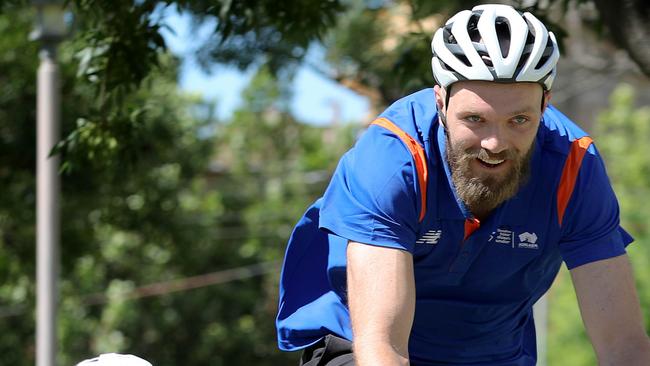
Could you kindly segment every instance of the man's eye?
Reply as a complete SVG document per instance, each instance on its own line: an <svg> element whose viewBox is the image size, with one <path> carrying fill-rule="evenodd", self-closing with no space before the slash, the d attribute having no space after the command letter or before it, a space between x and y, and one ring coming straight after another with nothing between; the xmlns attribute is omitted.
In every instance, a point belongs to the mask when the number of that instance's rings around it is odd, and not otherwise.
<svg viewBox="0 0 650 366"><path fill-rule="evenodd" d="M512 119L512 120L514 123L519 125L528 122L529 119L527 117L523 116L518 116Z"/></svg>
<svg viewBox="0 0 650 366"><path fill-rule="evenodd" d="M465 118L468 122L480 122L481 120L480 116L472 115Z"/></svg>

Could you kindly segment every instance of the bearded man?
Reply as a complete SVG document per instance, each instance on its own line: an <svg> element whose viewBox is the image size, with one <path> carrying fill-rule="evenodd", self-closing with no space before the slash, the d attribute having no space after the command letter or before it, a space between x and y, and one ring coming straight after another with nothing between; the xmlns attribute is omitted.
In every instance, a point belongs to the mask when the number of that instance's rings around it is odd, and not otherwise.
<svg viewBox="0 0 650 366"><path fill-rule="evenodd" d="M618 205L601 160L589 136L549 103L559 53L554 36L530 13L521 14L507 5L483 5L456 14L434 34L432 66L437 85L399 100L382 113L350 151L344 155L323 198L315 203L296 226L287 249L280 286L280 303L277 323L279 347L284 350L303 350L301 365L469 365L530 366L536 364L535 329L532 306L550 287L563 261L570 269L585 326L601 365L650 365L650 342L644 330L641 312L625 248L633 239L619 225Z"/></svg>

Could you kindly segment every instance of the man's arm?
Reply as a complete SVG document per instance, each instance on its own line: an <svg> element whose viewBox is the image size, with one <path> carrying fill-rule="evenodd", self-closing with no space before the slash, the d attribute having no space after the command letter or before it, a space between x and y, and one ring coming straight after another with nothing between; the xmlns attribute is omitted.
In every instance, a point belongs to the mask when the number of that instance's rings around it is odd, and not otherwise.
<svg viewBox="0 0 650 366"><path fill-rule="evenodd" d="M353 242L349 242L347 250L347 274L348 300L354 337L354 353L357 366L409 365L408 348L408 340L413 320L415 307L415 289L412 254L396 249L380 247Z"/></svg>
<svg viewBox="0 0 650 366"><path fill-rule="evenodd" d="M642 366L650 365L650 340L644 330L642 315L630 264L627 255L622 255L617 257L586 264L573 269L571 273L585 327L595 350L600 365L607 366L613 365Z"/></svg>

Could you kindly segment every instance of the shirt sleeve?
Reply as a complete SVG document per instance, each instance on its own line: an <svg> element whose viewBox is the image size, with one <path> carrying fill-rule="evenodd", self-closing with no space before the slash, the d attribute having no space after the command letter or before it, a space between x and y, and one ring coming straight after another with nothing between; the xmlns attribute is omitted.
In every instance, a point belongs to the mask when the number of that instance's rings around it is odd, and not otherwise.
<svg viewBox="0 0 650 366"><path fill-rule="evenodd" d="M418 221L417 180L412 157L399 138L384 128L377 126L370 126L357 143L354 148L343 156L325 193L320 216L319 227L349 240L367 244L413 251Z"/></svg>
<svg viewBox="0 0 650 366"><path fill-rule="evenodd" d="M567 267L571 269L589 263L618 256L625 253L625 247L634 240L620 225L618 202L609 181L604 164L593 144L584 157L572 196L567 207L562 228L562 237L560 243L560 250Z"/></svg>

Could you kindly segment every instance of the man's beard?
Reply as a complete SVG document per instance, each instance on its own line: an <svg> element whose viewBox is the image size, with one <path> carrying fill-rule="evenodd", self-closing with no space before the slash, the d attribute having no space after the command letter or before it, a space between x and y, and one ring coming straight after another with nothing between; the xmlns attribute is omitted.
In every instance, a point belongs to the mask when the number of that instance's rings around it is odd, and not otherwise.
<svg viewBox="0 0 650 366"><path fill-rule="evenodd" d="M453 182L458 196L475 216L485 216L503 202L513 197L526 182L530 174L530 163L534 146L534 142L525 154L521 154L513 150L507 150L497 154L491 154L484 149L464 149L451 145L447 132L446 137L446 147L447 159L451 172ZM479 156L484 158L501 159L511 160L511 166L509 171L502 175L485 174L480 176L472 172L470 164Z"/></svg>

